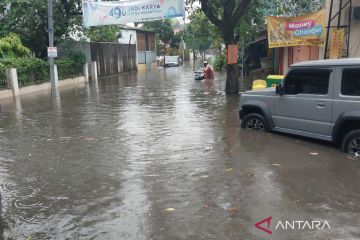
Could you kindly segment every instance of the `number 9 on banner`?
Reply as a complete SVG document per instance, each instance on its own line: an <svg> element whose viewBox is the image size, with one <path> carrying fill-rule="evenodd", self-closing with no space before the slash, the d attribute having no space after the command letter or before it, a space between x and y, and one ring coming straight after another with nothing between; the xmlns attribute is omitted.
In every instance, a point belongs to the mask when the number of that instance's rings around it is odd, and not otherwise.
<svg viewBox="0 0 360 240"><path fill-rule="evenodd" d="M123 15L124 15L124 13L120 7L114 7L116 8L112 8L109 15L118 19Z"/></svg>

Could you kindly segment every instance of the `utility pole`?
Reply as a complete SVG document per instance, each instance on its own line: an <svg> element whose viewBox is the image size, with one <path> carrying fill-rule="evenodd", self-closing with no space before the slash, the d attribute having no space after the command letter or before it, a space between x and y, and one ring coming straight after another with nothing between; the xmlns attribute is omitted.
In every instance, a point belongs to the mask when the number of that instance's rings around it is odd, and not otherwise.
<svg viewBox="0 0 360 240"><path fill-rule="evenodd" d="M186 47L184 34L185 32L186 23L185 21L185 17L184 15L183 22L184 25L182 37L183 49L183 64L185 61L185 49Z"/></svg>
<svg viewBox="0 0 360 240"><path fill-rule="evenodd" d="M49 47L54 47L54 37L53 18L53 0L47 0L48 4L48 33L49 43ZM50 71L51 90L51 92L53 96L56 92L56 83L54 65L54 57L50 56L47 58L49 59Z"/></svg>
<svg viewBox="0 0 360 240"><path fill-rule="evenodd" d="M129 59L131 58L130 57L130 49L131 51L130 47L131 49L131 44L132 34L130 34L129 42L128 47L128 59ZM128 72L131 73L131 69L130 62L131 61L129 60L128 61Z"/></svg>
<svg viewBox="0 0 360 240"><path fill-rule="evenodd" d="M164 49L163 55L164 57L163 68L165 68L166 53L166 45L165 41L164 41L160 39L162 41L163 41L164 46L163 50ZM160 31L162 32L162 36L164 36L163 29Z"/></svg>

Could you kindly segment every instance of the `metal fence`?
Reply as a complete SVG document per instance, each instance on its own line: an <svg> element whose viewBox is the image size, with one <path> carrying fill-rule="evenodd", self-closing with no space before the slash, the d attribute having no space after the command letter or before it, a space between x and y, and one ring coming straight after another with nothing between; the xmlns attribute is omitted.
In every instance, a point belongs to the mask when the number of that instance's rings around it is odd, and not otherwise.
<svg viewBox="0 0 360 240"><path fill-rule="evenodd" d="M147 64L156 62L156 52L148 51L138 51L138 63L141 64Z"/></svg>

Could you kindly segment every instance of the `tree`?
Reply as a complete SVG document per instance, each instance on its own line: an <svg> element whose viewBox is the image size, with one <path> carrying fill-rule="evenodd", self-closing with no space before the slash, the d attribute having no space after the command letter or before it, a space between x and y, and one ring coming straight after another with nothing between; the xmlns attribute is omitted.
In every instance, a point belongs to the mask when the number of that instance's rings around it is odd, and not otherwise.
<svg viewBox="0 0 360 240"><path fill-rule="evenodd" d="M321 8L322 4L322 0L315 0L311 1L307 0L273 0L272 2L274 7L276 10L276 15L291 16L297 16L317 11Z"/></svg>
<svg viewBox="0 0 360 240"><path fill-rule="evenodd" d="M248 8L252 1L253 0L228 0L224 1L218 0L199 0L201 5L201 9L207 17L218 29L220 33L224 40L226 46L237 44L237 40L235 38L235 28L241 18L244 14ZM238 68L237 64L229 65L228 63L227 68L226 91L227 94L239 94L239 79ZM194 2L194 0L190 0L190 2Z"/></svg>
<svg viewBox="0 0 360 240"><path fill-rule="evenodd" d="M12 33L7 36L3 38L0 38L0 58L15 57L28 57L30 53L29 49L22 45L21 41L18 35Z"/></svg>
<svg viewBox="0 0 360 240"><path fill-rule="evenodd" d="M169 19L165 19L167 20L161 20L148 22L144 22L142 27L143 29L153 31L159 35L161 41L162 41L166 44L170 43L170 40L174 37L174 33L172 25L172 21Z"/></svg>
<svg viewBox="0 0 360 240"><path fill-rule="evenodd" d="M189 17L190 22L186 28L185 35L185 40L188 46L194 50L198 50L203 53L205 50L209 49L213 42L213 41L218 35L213 33L217 33L216 28L208 19L201 10L197 9L193 11Z"/></svg>
<svg viewBox="0 0 360 240"><path fill-rule="evenodd" d="M182 38L182 33L177 33L179 34L174 34L172 38L170 40L170 47L172 48L179 49L181 44Z"/></svg>
<svg viewBox="0 0 360 240"><path fill-rule="evenodd" d="M114 25L110 25L108 26L103 26L89 27L91 28L85 30L84 33L85 36L89 38L93 42L117 42L117 40L121 37L121 33L118 26Z"/></svg>
<svg viewBox="0 0 360 240"><path fill-rule="evenodd" d="M38 57L46 57L46 48L48 45L48 33L47 10L47 1L43 0L31 0L27 1L19 0L3 0L0 4L0 13L3 17L0 22L0 36L5 36L12 32L18 34L25 46L29 47ZM72 34L75 26L81 26L81 0L54 0L54 32L55 44Z"/></svg>
<svg viewBox="0 0 360 240"><path fill-rule="evenodd" d="M187 0L187 3L191 5L193 2L198 1L201 5L201 9L210 21L216 26L225 42L226 48L229 45L237 44L240 38L245 43L251 41L252 37L261 26L264 26L264 17L267 15L299 15L318 10L321 6L321 0L316 0L312 1L306 0L272 0L268 1L250 0ZM237 94L239 90L238 71L238 65L227 65L226 94ZM237 32L238 37L234 37Z"/></svg>

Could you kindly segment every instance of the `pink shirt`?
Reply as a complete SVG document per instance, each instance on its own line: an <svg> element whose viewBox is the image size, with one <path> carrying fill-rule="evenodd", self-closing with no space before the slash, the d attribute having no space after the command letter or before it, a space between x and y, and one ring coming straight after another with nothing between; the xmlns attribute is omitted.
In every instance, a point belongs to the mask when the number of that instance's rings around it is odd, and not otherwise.
<svg viewBox="0 0 360 240"><path fill-rule="evenodd" d="M207 65L204 71L205 78L208 79L214 79L214 73L210 65Z"/></svg>

